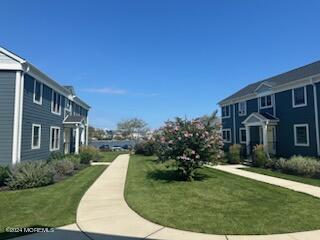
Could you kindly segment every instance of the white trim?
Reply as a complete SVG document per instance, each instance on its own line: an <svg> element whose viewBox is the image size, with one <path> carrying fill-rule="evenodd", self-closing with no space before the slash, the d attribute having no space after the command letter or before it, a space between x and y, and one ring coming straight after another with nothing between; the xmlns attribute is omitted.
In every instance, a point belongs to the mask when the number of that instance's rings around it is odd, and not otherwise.
<svg viewBox="0 0 320 240"><path fill-rule="evenodd" d="M232 105L227 105L222 107L221 108L221 118L224 119L232 117L231 116L231 111L230 106ZM225 107L229 107L228 110L229 108L228 115L226 116L222 116L223 114L222 115L223 111L223 107L224 109Z"/></svg>
<svg viewBox="0 0 320 240"><path fill-rule="evenodd" d="M259 102L259 109L263 109L272 108L273 106L273 99L272 95L274 94L270 94L268 95L260 96L258 100ZM262 106L261 103L261 99L264 98L265 98L265 103L267 103L267 97L270 96L271 104L271 105Z"/></svg>
<svg viewBox="0 0 320 240"><path fill-rule="evenodd" d="M292 107L294 108L307 106L307 90L306 86L304 86L302 87L293 88L291 91L292 97ZM304 88L304 103L302 104L295 104L295 90L300 88Z"/></svg>
<svg viewBox="0 0 320 240"><path fill-rule="evenodd" d="M88 146L89 132L89 119L87 115L86 120L86 146Z"/></svg>
<svg viewBox="0 0 320 240"><path fill-rule="evenodd" d="M33 102L39 105L42 105L43 91L43 83L41 83L42 82L36 80L35 78L34 80L34 87L33 98ZM40 83L40 99L38 102L35 98L36 96L36 84L37 82Z"/></svg>
<svg viewBox="0 0 320 240"><path fill-rule="evenodd" d="M20 162L21 156L21 127L22 121L23 91L23 86L24 86L23 82L24 80L23 75L21 71L16 71L15 88L14 110L13 128L13 132L12 153L12 165L14 165Z"/></svg>
<svg viewBox="0 0 320 240"><path fill-rule="evenodd" d="M303 146L308 147L310 146L309 135L309 125L307 124L296 124L292 125L294 126L294 145L297 146ZM297 127L305 127L306 129L306 131L307 143L298 143L297 140L297 133L296 131Z"/></svg>
<svg viewBox="0 0 320 240"><path fill-rule="evenodd" d="M61 102L62 96L59 92L52 90L51 103L51 113L58 115L61 115L61 108L62 110ZM54 93L55 93L60 96L59 100L60 100L58 104L59 106L59 110L58 112L54 111L54 106L53 99Z"/></svg>
<svg viewBox="0 0 320 240"><path fill-rule="evenodd" d="M61 132L61 128L56 126L51 126L50 129L50 140L49 147L50 151L56 151L60 150L60 142ZM58 148L53 147L52 149L52 138L53 130L56 130L57 129L59 130L58 139ZM55 135L54 138L56 137Z"/></svg>
<svg viewBox="0 0 320 240"><path fill-rule="evenodd" d="M320 82L320 74L316 74L300 79L299 79L274 87L272 92L273 94L286 91L291 89L300 87L312 84L313 83L315 83ZM249 100L257 98L259 96L255 93L251 93L244 96L239 97L224 101L221 101L218 103L220 107L231 104L236 103L240 101Z"/></svg>
<svg viewBox="0 0 320 240"><path fill-rule="evenodd" d="M22 63L26 62L26 61L15 54L13 54L13 53L9 51L4 48L0 47L0 52L1 52L8 56L14 60L15 60L20 63Z"/></svg>
<svg viewBox="0 0 320 240"><path fill-rule="evenodd" d="M235 128L236 130L235 114L236 110L235 112L236 106L236 104L233 104L233 130L234 128L233 135L233 142L236 143L236 133Z"/></svg>
<svg viewBox="0 0 320 240"><path fill-rule="evenodd" d="M319 127L319 123L318 112L318 108L317 93L316 86L317 85L313 84L313 88L314 102L315 119L316 136L317 148L317 155L320 156L320 144Z"/></svg>
<svg viewBox="0 0 320 240"><path fill-rule="evenodd" d="M229 128L226 128L222 129L222 138L223 136L223 132L226 131L230 132L230 140L229 141L224 139L223 138L223 142L227 143L231 143L232 139L231 141L232 137L231 129Z"/></svg>
<svg viewBox="0 0 320 240"><path fill-rule="evenodd" d="M247 141L243 141L241 140L242 138L242 134L241 132L242 130L246 131L246 128L239 128L239 142L242 144L246 144ZM246 138L247 140L247 136L246 134Z"/></svg>
<svg viewBox="0 0 320 240"><path fill-rule="evenodd" d="M268 87L271 88L272 88L272 85L271 84L266 82L262 82L254 91L255 92L257 92L263 85Z"/></svg>
<svg viewBox="0 0 320 240"><path fill-rule="evenodd" d="M247 114L247 101L242 101L238 103L238 115L241 116L246 116ZM241 114L240 109L240 105L242 103L244 103L245 108L244 106L244 110Z"/></svg>
<svg viewBox="0 0 320 240"><path fill-rule="evenodd" d="M31 144L31 148L32 150L36 149L40 149L41 147L41 142L42 128L40 124L32 124L32 133ZM39 129L39 138L38 145L36 146L34 146L34 127L38 127Z"/></svg>

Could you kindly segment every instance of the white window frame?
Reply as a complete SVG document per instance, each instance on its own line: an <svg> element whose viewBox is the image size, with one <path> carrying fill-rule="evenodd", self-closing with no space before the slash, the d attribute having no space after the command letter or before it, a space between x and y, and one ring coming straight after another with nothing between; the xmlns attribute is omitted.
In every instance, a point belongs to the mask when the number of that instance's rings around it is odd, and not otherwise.
<svg viewBox="0 0 320 240"><path fill-rule="evenodd" d="M60 140L61 134L61 128L56 126L51 126L50 129L50 141L49 145L50 151L56 151L60 150L60 142L61 138ZM60 130L57 132L59 132L58 137L58 146L57 148L53 147L52 149L52 138L53 130L58 130L56 129Z"/></svg>
<svg viewBox="0 0 320 240"><path fill-rule="evenodd" d="M51 111L52 113L57 115L61 115L61 107L62 109L61 103L62 95L56 91L54 90L52 90L51 106ZM60 95L60 100L58 104L59 104L59 110L58 112L54 111L54 93L57 93L55 94Z"/></svg>
<svg viewBox="0 0 320 240"><path fill-rule="evenodd" d="M224 105L226 106L222 106L221 111L221 116L223 119L226 118L230 118L231 114L230 115L231 111L231 105ZM228 106L229 112L228 110L228 115L226 116L222 116L223 114L222 115L223 111L222 109Z"/></svg>
<svg viewBox="0 0 320 240"><path fill-rule="evenodd" d="M244 130L246 133L246 128L239 128L239 142L242 144L246 144L246 141L242 141L241 138L242 140L242 132L240 131ZM247 140L247 135L246 138Z"/></svg>
<svg viewBox="0 0 320 240"><path fill-rule="evenodd" d="M259 98L259 109L263 109L272 108L274 105L273 94L268 94L270 95L261 96ZM263 106L262 106L261 102L263 97L264 98L265 98L265 102L267 102L267 99L266 98L269 96L270 96L271 101L271 105Z"/></svg>
<svg viewBox="0 0 320 240"><path fill-rule="evenodd" d="M230 133L230 140L229 141L224 139L223 138L223 142L227 143L231 143L232 136L231 133L231 128L226 128L222 129L222 139L223 137L223 132L225 131L229 131Z"/></svg>
<svg viewBox="0 0 320 240"><path fill-rule="evenodd" d="M297 87L292 89L292 107L294 108L307 106L307 91L306 86L302 86L304 87ZM298 89L300 88L304 88L304 99L305 103L301 104L295 104L295 91L293 90Z"/></svg>
<svg viewBox="0 0 320 240"><path fill-rule="evenodd" d="M41 138L42 128L40 124L32 124L32 132L31 145L31 149L40 149L41 147ZM34 146L34 127L38 127L39 129L39 141L37 146Z"/></svg>
<svg viewBox="0 0 320 240"><path fill-rule="evenodd" d="M294 124L294 145L297 146L301 146L308 147L310 146L309 131L309 124ZM299 127L305 127L306 129L306 131L307 143L298 143L297 140L297 128Z"/></svg>
<svg viewBox="0 0 320 240"><path fill-rule="evenodd" d="M241 116L246 116L247 114L247 101L242 101L238 103L238 115ZM244 104L244 110L242 111L240 111L240 106L243 102Z"/></svg>
<svg viewBox="0 0 320 240"><path fill-rule="evenodd" d="M41 83L42 82L36 80L35 78L34 80L34 87L33 98L33 102L39 105L42 105L43 91L43 83ZM37 99L36 101L36 83L40 83L40 98L39 102Z"/></svg>

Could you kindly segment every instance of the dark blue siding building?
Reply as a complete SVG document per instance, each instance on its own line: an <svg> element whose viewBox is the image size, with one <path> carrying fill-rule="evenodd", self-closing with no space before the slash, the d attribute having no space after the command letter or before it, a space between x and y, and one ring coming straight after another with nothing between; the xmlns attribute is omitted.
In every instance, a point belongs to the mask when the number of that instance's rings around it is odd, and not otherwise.
<svg viewBox="0 0 320 240"><path fill-rule="evenodd" d="M313 63L267 79L251 84L247 86L230 96L219 102L222 114L222 133L226 149L232 144L241 144L247 154L250 154L254 145L259 144L263 144L266 152L270 155L289 157L293 155L320 156L319 124L320 86L320 60Z"/></svg>
<svg viewBox="0 0 320 240"><path fill-rule="evenodd" d="M66 153L78 153L80 145L88 145L88 112L90 108L86 103L76 96L74 89L70 86L62 86L25 60L13 53L0 47L0 165L13 165L22 161L45 160L53 153L57 152Z"/></svg>

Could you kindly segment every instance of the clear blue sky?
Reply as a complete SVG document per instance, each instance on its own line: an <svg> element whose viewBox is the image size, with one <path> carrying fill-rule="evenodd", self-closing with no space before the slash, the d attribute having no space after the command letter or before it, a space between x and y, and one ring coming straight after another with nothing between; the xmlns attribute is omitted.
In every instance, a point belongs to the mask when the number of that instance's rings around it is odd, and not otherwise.
<svg viewBox="0 0 320 240"><path fill-rule="evenodd" d="M159 127L165 120L178 116L194 117L211 112L218 108L217 102L247 84L320 59L320 1L288 1L236 0L232 1L194 0L144 0L84 1L40 0L36 1L2 0L0 19L0 44L25 58L62 84L75 86L78 95L93 107L90 116L92 125L99 127L113 128L119 120L134 117L142 118L149 123L151 127Z"/></svg>

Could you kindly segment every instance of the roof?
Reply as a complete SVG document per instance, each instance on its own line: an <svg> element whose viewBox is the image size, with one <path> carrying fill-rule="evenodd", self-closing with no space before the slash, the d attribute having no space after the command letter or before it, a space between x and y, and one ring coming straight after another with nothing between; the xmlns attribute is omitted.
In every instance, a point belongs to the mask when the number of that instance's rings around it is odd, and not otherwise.
<svg viewBox="0 0 320 240"><path fill-rule="evenodd" d="M248 95L254 94L256 89L262 84L265 84L273 88L282 85L301 79L318 74L320 74L320 61L317 61L312 63L292 70L260 81L250 84L233 94L219 102L219 104L223 104L225 102L230 101L237 98L244 97Z"/></svg>
<svg viewBox="0 0 320 240"><path fill-rule="evenodd" d="M67 86L65 87L60 85L59 83L48 76L32 64L19 56L16 54L2 47L0 47L0 53L1 53L16 61L15 64L10 64L1 65L0 67L0 71L1 69L8 70L18 70L23 71L29 74L33 77L34 77L38 78L36 79L43 82L50 87L62 94L71 99L81 106L88 110L90 109L90 106L83 101L79 98L78 97L74 97L75 93L74 88L71 86Z"/></svg>
<svg viewBox="0 0 320 240"><path fill-rule="evenodd" d="M81 123L84 119L84 117L82 116L67 116L65 120L62 122L66 124L70 124L73 123L71 124Z"/></svg>
<svg viewBox="0 0 320 240"><path fill-rule="evenodd" d="M280 120L279 119L274 117L271 115L267 113L263 113L253 112L242 122L242 124L247 125L256 125L258 123L276 123Z"/></svg>

